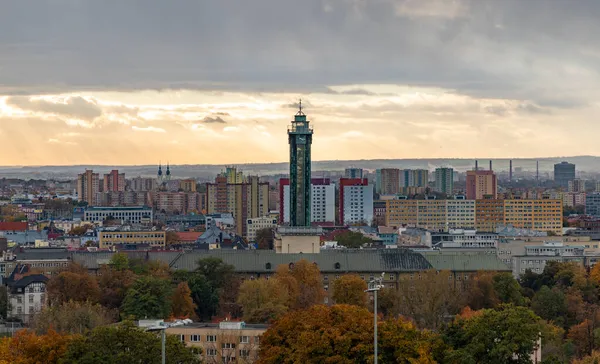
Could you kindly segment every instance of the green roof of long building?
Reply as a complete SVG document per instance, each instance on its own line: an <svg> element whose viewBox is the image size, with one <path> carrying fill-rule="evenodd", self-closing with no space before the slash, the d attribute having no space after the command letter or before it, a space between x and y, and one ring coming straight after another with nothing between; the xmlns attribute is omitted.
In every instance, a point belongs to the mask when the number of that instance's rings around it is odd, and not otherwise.
<svg viewBox="0 0 600 364"><path fill-rule="evenodd" d="M130 258L135 258L160 261L177 270L195 270L198 260L208 257L216 257L221 259L226 263L234 266L236 271L242 273L265 273L274 272L279 265L287 265L305 259L316 264L323 273L348 272L412 272L430 269L460 271L476 271L480 270L495 271L510 271L509 267L503 263L494 255L468 255L439 252L415 252L404 249L387 249L385 250L342 250L326 251L316 254L279 254L272 251L258 250L216 250L185 252L126 252ZM72 260L90 269L97 269L102 265L107 264L114 253L110 252L72 252Z"/></svg>

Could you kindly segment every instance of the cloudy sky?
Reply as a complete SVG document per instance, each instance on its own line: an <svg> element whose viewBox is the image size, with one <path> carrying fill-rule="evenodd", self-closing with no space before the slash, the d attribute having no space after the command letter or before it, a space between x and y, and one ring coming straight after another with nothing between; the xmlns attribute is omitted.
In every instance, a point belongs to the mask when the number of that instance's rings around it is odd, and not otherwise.
<svg viewBox="0 0 600 364"><path fill-rule="evenodd" d="M313 153L314 160L437 157L526 157L599 154L600 112L600 0L209 0L52 0L20 1L0 0L0 137L3 147L0 165L81 164L151 164L168 161L174 164L276 162L288 160L286 129L300 96L315 130Z"/></svg>

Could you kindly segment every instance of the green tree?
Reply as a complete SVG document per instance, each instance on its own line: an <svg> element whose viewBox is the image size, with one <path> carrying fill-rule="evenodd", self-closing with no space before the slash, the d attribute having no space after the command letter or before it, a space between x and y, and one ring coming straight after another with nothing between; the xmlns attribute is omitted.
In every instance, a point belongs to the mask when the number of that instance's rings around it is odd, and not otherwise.
<svg viewBox="0 0 600 364"><path fill-rule="evenodd" d="M333 293L332 298L336 304L346 304L366 307L367 303L367 295L365 291L367 288L367 283L356 274L345 274L333 282Z"/></svg>
<svg viewBox="0 0 600 364"><path fill-rule="evenodd" d="M106 325L115 322L118 315L117 310L109 310L97 304L70 301L59 305L50 306L46 307L34 316L32 326L38 334L47 334L51 329L63 334L83 334L91 330L96 327Z"/></svg>
<svg viewBox="0 0 600 364"><path fill-rule="evenodd" d="M240 287L238 302L243 308L243 317L246 322L253 323L268 323L276 319L287 312L288 308L287 304L289 301L286 286L281 284L277 279L259 279L255 280L245 280Z"/></svg>
<svg viewBox="0 0 600 364"><path fill-rule="evenodd" d="M503 303L511 303L515 305L525 305L525 300L521 292L521 287L516 279L515 280L511 273L505 272L507 273L498 273L493 276L493 284L495 293L499 300Z"/></svg>
<svg viewBox="0 0 600 364"><path fill-rule="evenodd" d="M127 292L121 307L121 315L124 317L132 317L136 319L142 319L146 318L155 319L163 319L168 317L171 311L171 298L172 290L169 281L164 279L152 277L140 277Z"/></svg>
<svg viewBox="0 0 600 364"><path fill-rule="evenodd" d="M231 265L224 263L220 258L212 257L201 259L197 262L196 272L202 274L215 289L219 289L225 286L227 281L233 278L234 272L235 267Z"/></svg>
<svg viewBox="0 0 600 364"><path fill-rule="evenodd" d="M532 297L531 308L535 313L545 320L552 321L561 326L564 326L564 317L567 313L567 307L564 293L557 288L550 289L548 286L542 286L540 290Z"/></svg>
<svg viewBox="0 0 600 364"><path fill-rule="evenodd" d="M336 236L334 241L337 241L339 245L349 248L359 248L365 246L366 244L370 244L374 241L359 232L347 231Z"/></svg>
<svg viewBox="0 0 600 364"><path fill-rule="evenodd" d="M191 291L191 296L196 307L196 314L200 320L210 320L217 312L219 304L219 291L214 289L214 288L206 277L198 272L177 271L174 275L176 282L186 281Z"/></svg>
<svg viewBox="0 0 600 364"><path fill-rule="evenodd" d="M111 257L109 265L113 270L120 271L125 270L129 268L129 260L127 254L119 252L117 252Z"/></svg>
<svg viewBox="0 0 600 364"><path fill-rule="evenodd" d="M274 241L273 234L273 230L270 228L264 228L257 231L255 240L259 249L264 250L272 250L273 248Z"/></svg>
<svg viewBox="0 0 600 364"><path fill-rule="evenodd" d="M542 330L540 318L527 308L510 305L501 305L496 309L485 309L480 311L468 318L458 318L445 329L443 335L446 343L455 350L445 359L451 362L470 364L480 363L493 364L528 364L532 362L530 356L536 347L539 335Z"/></svg>
<svg viewBox="0 0 600 364"><path fill-rule="evenodd" d="M155 333L143 331L126 322L125 325L98 327L85 336L75 340L69 346L63 358L62 364L100 364L104 363L125 364L135 363L146 364L159 364L161 360L161 337ZM187 347L175 335L167 335L166 342L166 362L170 364L184 363L189 364L201 363L200 356L201 350L196 347Z"/></svg>

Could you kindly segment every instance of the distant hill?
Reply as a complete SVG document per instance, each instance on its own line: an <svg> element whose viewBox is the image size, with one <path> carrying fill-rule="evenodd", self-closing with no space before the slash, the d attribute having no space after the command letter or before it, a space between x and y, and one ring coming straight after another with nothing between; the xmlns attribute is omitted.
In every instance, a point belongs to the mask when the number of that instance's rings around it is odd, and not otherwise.
<svg viewBox="0 0 600 364"><path fill-rule="evenodd" d="M12 167L0 167L0 177L13 178L38 179L59 178L73 178L87 168L104 174L114 168L126 173L128 178L139 176L152 177L156 175L157 165L123 166L89 165L74 165L72 166L34 166ZM475 159L379 159L377 160L343 160L315 161L312 166L313 172L324 171L341 171L351 166L370 170L381 168L418 168L431 170L441 166L450 166L461 172L474 168ZM540 171L552 171L554 164L563 161L574 163L578 171L595 172L600 171L600 157L592 156L576 156L572 157L559 157L532 159L513 159L513 169L520 168L524 171L534 171L538 160ZM211 179L223 169L225 165L171 165L171 170L174 178L192 178ZM262 175L287 174L289 168L287 163L258 163L254 164L235 164L238 168L249 174ZM492 159L493 169L500 172L508 171L509 159ZM478 167L486 169L489 167L489 159L480 158Z"/></svg>

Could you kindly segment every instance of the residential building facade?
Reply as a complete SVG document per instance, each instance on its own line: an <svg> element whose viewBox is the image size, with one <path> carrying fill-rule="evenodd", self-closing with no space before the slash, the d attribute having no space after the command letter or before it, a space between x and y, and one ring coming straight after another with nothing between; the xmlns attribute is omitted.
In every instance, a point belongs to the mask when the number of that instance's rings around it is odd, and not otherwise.
<svg viewBox="0 0 600 364"><path fill-rule="evenodd" d="M116 231L99 231L98 234L99 248L104 249L108 249L133 248L134 250L138 248L164 249L166 244L166 231Z"/></svg>
<svg viewBox="0 0 600 364"><path fill-rule="evenodd" d="M373 205L373 186L369 184L367 179L353 178L341 178L339 184L339 225L362 223L372 224L373 219L374 208Z"/></svg>
<svg viewBox="0 0 600 364"><path fill-rule="evenodd" d="M382 195L394 195L399 193L400 183L400 170L396 168L385 168L377 171L377 177L380 179L377 183L380 189L378 193Z"/></svg>
<svg viewBox="0 0 600 364"><path fill-rule="evenodd" d="M329 178L313 178L311 181L311 223L335 223L335 186ZM290 183L288 178L282 178L279 183L280 193L280 206L282 206L282 210L280 214L280 223L285 224L291 224L290 215L291 217L291 211L289 203L290 199Z"/></svg>
<svg viewBox="0 0 600 364"><path fill-rule="evenodd" d="M436 168L435 173L435 191L449 195L453 194L454 184L454 172L453 168Z"/></svg>
<svg viewBox="0 0 600 364"><path fill-rule="evenodd" d="M489 199L496 199L497 195L497 178L493 171L487 170L475 170L473 171L468 171L466 178L466 198L470 200Z"/></svg>
<svg viewBox="0 0 600 364"><path fill-rule="evenodd" d="M562 162L554 165L554 180L555 184L566 189L568 188L569 181L575 180L575 174L576 165L566 162Z"/></svg>
<svg viewBox="0 0 600 364"><path fill-rule="evenodd" d="M97 204L97 194L100 190L99 174L95 173L91 170L87 170L83 173L78 175L77 182L77 191L78 199L88 203L88 205L93 206Z"/></svg>
<svg viewBox="0 0 600 364"><path fill-rule="evenodd" d="M84 210L84 221L87 221L95 223L100 223L109 218L120 220L122 224L144 224L151 223L153 219L153 212L152 208L144 206L139 206L135 207L89 207Z"/></svg>
<svg viewBox="0 0 600 364"><path fill-rule="evenodd" d="M277 219L271 218L273 217L264 216L262 217L257 217L248 219L246 225L246 237L247 241L251 242L255 242L258 231L265 229L272 229L276 228L278 223Z"/></svg>

